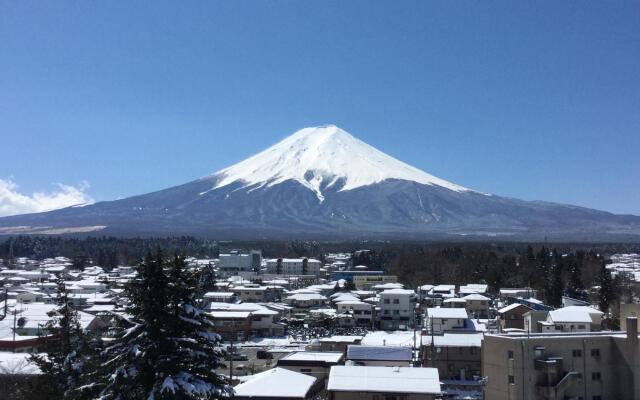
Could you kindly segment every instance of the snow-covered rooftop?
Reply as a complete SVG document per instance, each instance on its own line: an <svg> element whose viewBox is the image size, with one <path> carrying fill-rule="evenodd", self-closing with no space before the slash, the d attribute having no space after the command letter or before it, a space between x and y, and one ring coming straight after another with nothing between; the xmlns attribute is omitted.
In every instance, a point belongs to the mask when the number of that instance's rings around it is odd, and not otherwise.
<svg viewBox="0 0 640 400"><path fill-rule="evenodd" d="M387 367L379 366L332 366L330 373L327 388L330 391L369 392L400 393L433 394L437 394L441 392L438 370L433 368Z"/></svg>

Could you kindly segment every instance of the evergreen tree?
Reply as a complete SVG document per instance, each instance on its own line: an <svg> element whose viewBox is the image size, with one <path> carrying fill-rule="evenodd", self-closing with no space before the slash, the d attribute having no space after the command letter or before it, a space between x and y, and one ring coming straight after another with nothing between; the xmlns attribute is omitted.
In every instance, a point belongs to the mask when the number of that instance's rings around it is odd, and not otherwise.
<svg viewBox="0 0 640 400"><path fill-rule="evenodd" d="M606 267L606 263L602 259L599 277L599 286L598 297L599 307L604 313L608 313L610 309L611 304L614 300L615 296L614 283L610 272Z"/></svg>
<svg viewBox="0 0 640 400"><path fill-rule="evenodd" d="M569 297L577 299L585 299L584 286L582 282L580 263L573 259L569 261L569 280L567 284L567 293Z"/></svg>
<svg viewBox="0 0 640 400"><path fill-rule="evenodd" d="M47 355L34 354L30 356L30 360L39 367L43 374L43 379L46 383L38 386L37 390L42 394L46 394L49 399L84 399L91 395L91 389L92 385L89 379L96 355L95 346L89 335L85 334L81 328L77 311L72 307L64 282L61 278L58 282L57 308L48 313L50 319L44 326L40 334L44 344L41 350Z"/></svg>
<svg viewBox="0 0 640 400"><path fill-rule="evenodd" d="M563 274L563 265L561 261L554 263L552 270L550 288L548 294L547 302L551 305L555 307L561 306L562 302L562 298L564 285Z"/></svg>
<svg viewBox="0 0 640 400"><path fill-rule="evenodd" d="M103 373L106 383L100 398L121 400L138 399L215 399L229 397L231 390L224 376L218 375L214 370L219 367L223 354L219 335L213 332L213 323L205 312L197 307L195 293L196 279L186 268L184 257L176 256L170 264L163 259L162 253L158 251L156 256L147 255L137 268L137 276L127 287L125 291L130 302L126 312L132 316L126 323L128 327L119 332L113 345L107 348L104 353L107 359Z"/></svg>

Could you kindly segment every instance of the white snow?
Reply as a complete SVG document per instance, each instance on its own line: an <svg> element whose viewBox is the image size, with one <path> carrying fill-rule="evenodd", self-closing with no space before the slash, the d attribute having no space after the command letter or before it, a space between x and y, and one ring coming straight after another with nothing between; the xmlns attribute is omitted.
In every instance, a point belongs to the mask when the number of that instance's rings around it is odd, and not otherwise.
<svg viewBox="0 0 640 400"><path fill-rule="evenodd" d="M378 366L334 366L331 368L327 388L330 391L367 392L401 393L440 394L441 390L438 370L434 368L388 367Z"/></svg>
<svg viewBox="0 0 640 400"><path fill-rule="evenodd" d="M431 175L396 159L361 141L345 131L333 125L301 129L273 146L241 162L212 174L220 179L211 190L223 187L236 182L242 182L243 186L253 189L265 186L269 187L290 180L295 180L314 192L320 201L325 200L321 188L328 188L343 181L340 191L345 191L391 179L406 180L428 185L435 185L459 192L471 190Z"/></svg>
<svg viewBox="0 0 640 400"><path fill-rule="evenodd" d="M277 367L254 375L251 379L234 387L236 397L260 397L283 398L305 398L307 394L316 382L316 378L307 375L282 368Z"/></svg>

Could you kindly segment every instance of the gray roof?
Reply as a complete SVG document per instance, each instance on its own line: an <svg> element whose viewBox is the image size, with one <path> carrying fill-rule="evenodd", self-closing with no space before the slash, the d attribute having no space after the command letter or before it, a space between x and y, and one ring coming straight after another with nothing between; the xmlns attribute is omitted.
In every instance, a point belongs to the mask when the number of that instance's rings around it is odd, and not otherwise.
<svg viewBox="0 0 640 400"><path fill-rule="evenodd" d="M412 361L412 351L410 347L400 346L376 346L354 345L349 345L347 349L347 359L352 360L369 360L392 361Z"/></svg>

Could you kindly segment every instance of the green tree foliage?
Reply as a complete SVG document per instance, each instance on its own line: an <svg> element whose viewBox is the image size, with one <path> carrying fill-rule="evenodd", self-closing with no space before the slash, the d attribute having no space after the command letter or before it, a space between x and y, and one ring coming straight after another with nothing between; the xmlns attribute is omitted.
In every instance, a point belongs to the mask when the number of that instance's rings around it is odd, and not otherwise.
<svg viewBox="0 0 640 400"><path fill-rule="evenodd" d="M214 371L220 365L224 352L220 345L220 337L213 332L214 326L209 316L197 306L195 294L197 279L186 267L184 257L176 256L168 263L160 252L153 256L149 254L138 266L136 278L125 289L130 302L126 312L132 316L117 336L114 343L104 351L105 360L102 380L107 383L101 392L101 399L127 400L132 399L214 399L229 397L231 390L224 376L218 374Z"/></svg>
<svg viewBox="0 0 640 400"><path fill-rule="evenodd" d="M99 340L83 332L79 320L77 311L72 306L63 280L58 280L58 293L56 298L57 308L48 313L50 319L42 328L41 335L44 345L41 349L44 354L34 354L30 356L30 360L39 367L43 374L44 384L38 386L35 390L51 399L83 399L90 398L92 394L92 371L96 361Z"/></svg>

